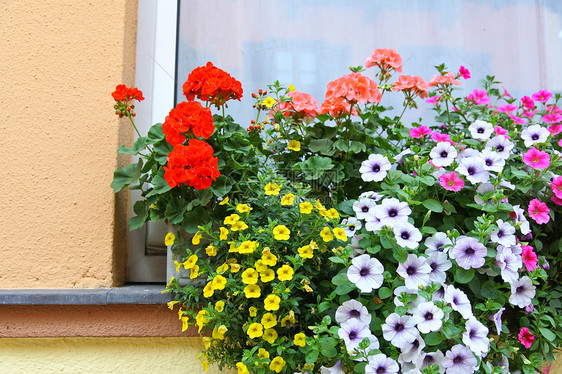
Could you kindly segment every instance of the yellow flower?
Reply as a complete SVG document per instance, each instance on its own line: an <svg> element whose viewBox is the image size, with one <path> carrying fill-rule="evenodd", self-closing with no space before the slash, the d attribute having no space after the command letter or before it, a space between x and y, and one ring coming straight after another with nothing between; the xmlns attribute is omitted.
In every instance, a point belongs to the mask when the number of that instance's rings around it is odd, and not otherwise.
<svg viewBox="0 0 562 374"><path fill-rule="evenodd" d="M277 317L273 314L268 312L263 315L260 322L264 327L264 328L268 329L272 328L277 325Z"/></svg>
<svg viewBox="0 0 562 374"><path fill-rule="evenodd" d="M254 266L256 270L260 273L268 269L267 265L265 265L263 261L260 259L256 261L255 260Z"/></svg>
<svg viewBox="0 0 562 374"><path fill-rule="evenodd" d="M279 309L280 297L276 295L272 294L270 294L265 298L264 302L264 306L265 310L270 311L274 311Z"/></svg>
<svg viewBox="0 0 562 374"><path fill-rule="evenodd" d="M317 250L319 248L316 242L312 241L309 244L309 245L313 250Z"/></svg>
<svg viewBox="0 0 562 374"><path fill-rule="evenodd" d="M310 282L308 280L304 279L299 282L303 285L303 289L307 292L312 292L313 290L310 286Z"/></svg>
<svg viewBox="0 0 562 374"><path fill-rule="evenodd" d="M305 214L309 214L312 212L313 206L310 202L303 202L299 204L300 212L301 213Z"/></svg>
<svg viewBox="0 0 562 374"><path fill-rule="evenodd" d="M178 319L182 320L180 319L182 318L184 314L184 310L180 307L178 311Z"/></svg>
<svg viewBox="0 0 562 374"><path fill-rule="evenodd" d="M225 288L226 284L227 281L225 277L221 275L216 275L212 282L213 291L214 290L221 290Z"/></svg>
<svg viewBox="0 0 562 374"><path fill-rule="evenodd" d="M179 263L175 260L174 259L174 263L176 272L179 272L179 267L180 269L181 264Z"/></svg>
<svg viewBox="0 0 562 374"><path fill-rule="evenodd" d="M258 353L258 357L263 360L265 359L269 359L270 355L268 351L263 348L259 348Z"/></svg>
<svg viewBox="0 0 562 374"><path fill-rule="evenodd" d="M260 244L255 241L243 241L237 248L237 252L238 252L242 254L248 254L253 253L255 249L255 248Z"/></svg>
<svg viewBox="0 0 562 374"><path fill-rule="evenodd" d="M289 326L296 323L296 320L294 315L294 311L291 310L289 314L289 315L286 316L282 318L281 323L281 325L282 327Z"/></svg>
<svg viewBox="0 0 562 374"><path fill-rule="evenodd" d="M208 314L206 310L200 310L196 316L196 323L199 328L198 332L200 332L204 325L209 322L207 315Z"/></svg>
<svg viewBox="0 0 562 374"><path fill-rule="evenodd" d="M281 200L281 205L287 206L292 205L293 205L295 197L296 196L292 193L291 193L284 195Z"/></svg>
<svg viewBox="0 0 562 374"><path fill-rule="evenodd" d="M238 362L236 365L237 370L238 368L238 374L249 374L249 372L246 365L241 362Z"/></svg>
<svg viewBox="0 0 562 374"><path fill-rule="evenodd" d="M280 373L283 369L285 365L285 361L284 360L281 356L276 356L271 362L269 366L270 370Z"/></svg>
<svg viewBox="0 0 562 374"><path fill-rule="evenodd" d="M174 305L179 303L179 301L175 300L173 301L171 301L167 303L168 308L171 310L173 310Z"/></svg>
<svg viewBox="0 0 562 374"><path fill-rule="evenodd" d="M275 266L277 263L277 258L273 253L272 255L270 248L266 246L262 252L262 257L261 259L264 264L268 266Z"/></svg>
<svg viewBox="0 0 562 374"><path fill-rule="evenodd" d="M244 291L246 299L247 298L259 298L261 294L261 290L259 286L254 284L250 284L246 286L245 285Z"/></svg>
<svg viewBox="0 0 562 374"><path fill-rule="evenodd" d="M210 257L213 257L217 255L217 247L213 246L215 245L210 244L205 250L207 255Z"/></svg>
<svg viewBox="0 0 562 374"><path fill-rule="evenodd" d="M347 237L343 229L341 228L334 228L333 231L335 237L340 240L345 242L347 241Z"/></svg>
<svg viewBox="0 0 562 374"><path fill-rule="evenodd" d="M218 333L219 333L223 335L228 331L228 328L224 325L222 325L217 329Z"/></svg>
<svg viewBox="0 0 562 374"><path fill-rule="evenodd" d="M208 337L203 337L202 340L203 341L205 350L208 350L210 348L212 340L211 338L207 336Z"/></svg>
<svg viewBox="0 0 562 374"><path fill-rule="evenodd" d="M225 227L220 227L220 235L219 240L226 240L229 232Z"/></svg>
<svg viewBox="0 0 562 374"><path fill-rule="evenodd" d="M195 235L193 236L192 240L192 244L195 245L199 245L202 237L202 235L200 231L197 231Z"/></svg>
<svg viewBox="0 0 562 374"><path fill-rule="evenodd" d="M256 308L252 306L252 307L249 308L249 316L252 317L256 317L257 313L257 308Z"/></svg>
<svg viewBox="0 0 562 374"><path fill-rule="evenodd" d="M324 227L321 232L320 234L322 238L325 242L328 242L334 239L334 238L329 228L328 227Z"/></svg>
<svg viewBox="0 0 562 374"><path fill-rule="evenodd" d="M224 205L229 203L229 199L230 198L226 197L218 204L220 205Z"/></svg>
<svg viewBox="0 0 562 374"><path fill-rule="evenodd" d="M199 267L198 265L194 265L190 270L190 279L194 279L198 277L199 273Z"/></svg>
<svg viewBox="0 0 562 374"><path fill-rule="evenodd" d="M238 214L232 214L228 216L224 219L224 224L227 225L231 225L238 221L240 218Z"/></svg>
<svg viewBox="0 0 562 374"><path fill-rule="evenodd" d="M253 208L252 208L245 204L239 204L238 206L237 204L236 210L240 213L250 212Z"/></svg>
<svg viewBox="0 0 562 374"><path fill-rule="evenodd" d="M248 225L242 221L238 221L234 223L233 223L231 227L231 230L234 231L242 231L248 228Z"/></svg>
<svg viewBox="0 0 562 374"><path fill-rule="evenodd" d="M237 273L240 269L241 268L240 264L234 263L230 265L230 269L232 273Z"/></svg>
<svg viewBox="0 0 562 374"><path fill-rule="evenodd" d="M330 208L330 209L326 211L326 216L331 219L335 219L339 218L339 215L336 209L332 208Z"/></svg>
<svg viewBox="0 0 562 374"><path fill-rule="evenodd" d="M277 183L268 183L264 188L266 196L267 195L275 195L275 196L279 195L282 185L278 185Z"/></svg>
<svg viewBox="0 0 562 374"><path fill-rule="evenodd" d="M287 280L291 280L293 278L294 270L288 265L284 265L277 269L277 275L279 280L283 281Z"/></svg>
<svg viewBox="0 0 562 374"><path fill-rule="evenodd" d="M242 274L242 282L245 284L256 284L258 280L259 276L259 274L255 269L251 268L245 270Z"/></svg>
<svg viewBox="0 0 562 374"><path fill-rule="evenodd" d="M272 108L276 101L274 98L268 96L263 100L262 104L268 108Z"/></svg>
<svg viewBox="0 0 562 374"><path fill-rule="evenodd" d="M222 300L220 300L216 302L214 307L218 312L222 312L224 310L225 302Z"/></svg>
<svg viewBox="0 0 562 374"><path fill-rule="evenodd" d="M326 209L321 203L319 200L316 200L314 204L314 206L317 210L322 211L326 211Z"/></svg>
<svg viewBox="0 0 562 374"><path fill-rule="evenodd" d="M306 259L313 258L313 251L309 244L298 248L298 252L300 257Z"/></svg>
<svg viewBox="0 0 562 374"><path fill-rule="evenodd" d="M266 283L274 279L275 277L275 272L271 269L266 269L265 271L261 272L260 273L260 278L263 283Z"/></svg>
<svg viewBox="0 0 562 374"><path fill-rule="evenodd" d="M261 337L263 334L263 326L259 323L252 323L248 328L247 333L249 337L253 339L254 338Z"/></svg>
<svg viewBox="0 0 562 374"><path fill-rule="evenodd" d="M197 355L197 357L200 361L206 373L209 369L208 363L207 356L203 355L205 354L199 354L201 355Z"/></svg>
<svg viewBox="0 0 562 374"><path fill-rule="evenodd" d="M296 91L295 87L291 84L291 85L288 86L287 91Z"/></svg>
<svg viewBox="0 0 562 374"><path fill-rule="evenodd" d="M297 152L301 150L301 145L299 141L295 140L290 140L287 147L290 150L297 151Z"/></svg>
<svg viewBox="0 0 562 374"><path fill-rule="evenodd" d="M167 283L166 287L170 287L170 286L173 282L175 278L173 275L170 279L171 280Z"/></svg>
<svg viewBox="0 0 562 374"><path fill-rule="evenodd" d="M187 269L191 269L196 263L198 259L198 256L196 255L191 255L183 264L184 267L187 271Z"/></svg>
<svg viewBox="0 0 562 374"><path fill-rule="evenodd" d="M173 245L175 240L175 235L172 233L167 233L167 235L165 237L165 245L168 246Z"/></svg>
<svg viewBox="0 0 562 374"><path fill-rule="evenodd" d="M213 329L211 337L214 339L224 340L224 335L218 331L217 327L215 326Z"/></svg>
<svg viewBox="0 0 562 374"><path fill-rule="evenodd" d="M306 335L303 333L299 333L294 336L294 344L298 346L303 347L306 345L305 341Z"/></svg>
<svg viewBox="0 0 562 374"><path fill-rule="evenodd" d="M278 337L278 334L275 329L269 328L271 329L266 329L263 334L262 339L263 339L268 342L268 343L273 344Z"/></svg>
<svg viewBox="0 0 562 374"><path fill-rule="evenodd" d="M213 281L211 281L207 283L204 288L203 296L207 298L208 298L214 295Z"/></svg>
<svg viewBox="0 0 562 374"><path fill-rule="evenodd" d="M290 237L290 231L286 226L282 225L278 225L273 229L273 233L275 240L288 240Z"/></svg>

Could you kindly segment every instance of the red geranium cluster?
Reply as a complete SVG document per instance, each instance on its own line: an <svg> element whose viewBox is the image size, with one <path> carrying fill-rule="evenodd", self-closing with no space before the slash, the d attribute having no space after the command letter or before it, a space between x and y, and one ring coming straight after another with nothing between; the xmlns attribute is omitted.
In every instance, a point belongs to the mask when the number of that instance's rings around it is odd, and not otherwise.
<svg viewBox="0 0 562 374"><path fill-rule="evenodd" d="M216 67L209 61L205 66L198 67L191 72L183 86L183 94L187 97L188 101L192 101L197 98L203 101L207 101L217 106L217 107L232 99L240 100L243 94L241 83L224 71Z"/></svg>
<svg viewBox="0 0 562 374"><path fill-rule="evenodd" d="M117 85L115 91L111 94L115 101L117 102L114 106L116 113L119 117L127 116L129 113L131 116L135 116L135 113L131 111L134 107L133 100L141 101L144 100L143 94L140 90L135 87L128 88L125 84Z"/></svg>
<svg viewBox="0 0 562 374"><path fill-rule="evenodd" d="M209 188L220 174L217 163L217 158L213 157L214 151L212 147L204 141L197 139L190 139L187 146L180 144L175 146L173 150L168 156L167 167L164 167L165 173L164 178L172 189L181 184L187 184L198 190Z"/></svg>
<svg viewBox="0 0 562 374"><path fill-rule="evenodd" d="M336 79L328 84L325 99L320 108L319 113L329 113L334 117L349 113L353 104L357 103L364 104L368 102L380 102L382 95L378 87L376 82L358 72L354 72ZM352 115L358 115L353 107Z"/></svg>
<svg viewBox="0 0 562 374"><path fill-rule="evenodd" d="M162 127L163 132L166 136L166 141L173 146L181 144L186 140L185 134L191 131L195 137L202 137L206 139L211 136L215 129L213 122L213 118L210 109L202 107L200 103L196 102L184 102L179 103L176 107L171 110L165 120Z"/></svg>

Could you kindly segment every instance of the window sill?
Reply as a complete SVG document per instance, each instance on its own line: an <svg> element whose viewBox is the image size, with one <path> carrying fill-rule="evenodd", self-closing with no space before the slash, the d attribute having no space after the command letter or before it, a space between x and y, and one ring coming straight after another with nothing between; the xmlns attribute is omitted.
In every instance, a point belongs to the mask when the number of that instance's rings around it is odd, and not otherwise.
<svg viewBox="0 0 562 374"><path fill-rule="evenodd" d="M0 305L101 305L124 304L164 304L171 300L171 295L167 293L161 294L165 287L164 285L131 285L117 288L85 289L8 289L0 290Z"/></svg>

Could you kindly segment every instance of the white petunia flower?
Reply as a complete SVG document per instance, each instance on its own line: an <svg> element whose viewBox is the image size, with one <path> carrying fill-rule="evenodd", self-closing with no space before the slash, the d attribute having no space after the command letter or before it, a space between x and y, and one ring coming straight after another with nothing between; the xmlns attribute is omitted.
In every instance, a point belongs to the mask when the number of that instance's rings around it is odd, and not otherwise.
<svg viewBox="0 0 562 374"><path fill-rule="evenodd" d="M436 352L422 353L422 354L415 363L417 368L421 370L430 366L431 365L437 365L439 368L439 373L441 374L445 373L445 369L442 364L442 362L444 355L440 350L434 351Z"/></svg>
<svg viewBox="0 0 562 374"><path fill-rule="evenodd" d="M386 176L388 171L391 167L389 160L385 156L378 154L371 154L367 160L363 161L359 170L359 171L364 182L374 181L378 182L383 180Z"/></svg>
<svg viewBox="0 0 562 374"><path fill-rule="evenodd" d="M466 177L466 179L472 183L472 184L485 183L489 181L489 173L484 167L484 161L479 157L468 157L462 159L457 167L455 171L462 175Z"/></svg>
<svg viewBox="0 0 562 374"><path fill-rule="evenodd" d="M471 317L466 321L465 326L466 331L463 334L462 339L463 343L467 346L478 356L482 356L488 352L490 344L488 337L489 329L480 322L473 317Z"/></svg>
<svg viewBox="0 0 562 374"><path fill-rule="evenodd" d="M399 367L397 363L392 359L381 353L382 354L377 354L368 358L368 364L365 368L365 374L391 374L399 372Z"/></svg>
<svg viewBox="0 0 562 374"><path fill-rule="evenodd" d="M504 135L498 135L491 139L487 142L485 148L492 150L500 154L500 156L507 160L509 158L511 150L514 148L514 144Z"/></svg>
<svg viewBox="0 0 562 374"><path fill-rule="evenodd" d="M344 233L345 233L347 237L353 237L357 231L361 229L362 225L361 221L358 221L357 218L353 217L349 217L349 218L343 220L341 224L344 228Z"/></svg>
<svg viewBox="0 0 562 374"><path fill-rule="evenodd" d="M515 229L509 222L505 222L500 219L496 221L496 225L498 226L498 230L492 231L491 235L490 240L494 243L500 244L504 246L516 245Z"/></svg>
<svg viewBox="0 0 562 374"><path fill-rule="evenodd" d="M405 347L417 337L419 333L412 318L406 315L401 316L396 313L392 313L386 318L385 322L382 326L383 335L384 339L388 341L397 348L401 348Z"/></svg>
<svg viewBox="0 0 562 374"><path fill-rule="evenodd" d="M411 210L406 202L402 202L395 198L387 198L382 201L380 205L375 206L374 211L374 216L379 219L384 226L394 227L394 225L400 222L407 222L409 214L411 213Z"/></svg>
<svg viewBox="0 0 562 374"><path fill-rule="evenodd" d="M489 139L490 135L495 131L492 124L481 120L477 120L471 124L468 128L471 133L471 135L474 139L485 140Z"/></svg>
<svg viewBox="0 0 562 374"><path fill-rule="evenodd" d="M445 288L445 300L453 309L461 314L463 318L467 319L473 316L473 314L470 302L466 294L462 291L456 288L452 285L447 285Z"/></svg>
<svg viewBox="0 0 562 374"><path fill-rule="evenodd" d="M353 205L353 209L356 215L357 220L358 219L365 219L374 212L374 209L377 205L375 201L369 198L360 198L360 199L354 202Z"/></svg>
<svg viewBox="0 0 562 374"><path fill-rule="evenodd" d="M449 249L452 242L448 237L446 233L441 232L437 232L430 237L425 240L424 243L427 248L425 252L426 254L430 255L435 252L447 253Z"/></svg>
<svg viewBox="0 0 562 374"><path fill-rule="evenodd" d="M345 343L347 351L350 352L356 350L363 339L372 335L368 324L365 323L358 319L349 319L341 324L341 326L338 330L338 335Z"/></svg>
<svg viewBox="0 0 562 374"><path fill-rule="evenodd" d="M446 370L446 374L471 374L475 372L477 365L477 361L473 354L471 350L461 344L457 344L451 348L451 350L447 351L443 359L442 364Z"/></svg>
<svg viewBox="0 0 562 374"><path fill-rule="evenodd" d="M401 353L399 356L399 362L406 362L410 363L414 362L418 359L421 354L422 350L426 347L426 343L419 333L418 334L414 341L409 342L406 346L401 348Z"/></svg>
<svg viewBox="0 0 562 374"><path fill-rule="evenodd" d="M532 280L527 276L523 276L518 281L511 283L511 292L512 294L509 299L510 304L515 305L521 308L524 308L530 304L535 296L536 291L536 287L532 284Z"/></svg>
<svg viewBox="0 0 562 374"><path fill-rule="evenodd" d="M520 135L524 142L525 147L531 147L535 143L545 143L550 135L550 132L545 128L540 125L536 124L528 127L523 130Z"/></svg>
<svg viewBox="0 0 562 374"><path fill-rule="evenodd" d="M420 304L413 314L413 319L417 326L418 330L422 333L426 334L432 331L437 331L441 328L442 324L442 320L444 316L444 312L432 302L427 302Z"/></svg>
<svg viewBox="0 0 562 374"><path fill-rule="evenodd" d="M398 245L412 249L417 248L422 238L421 232L413 225L406 221L407 222L400 222L394 225L393 230L394 235Z"/></svg>
<svg viewBox="0 0 562 374"><path fill-rule="evenodd" d="M447 142L440 142L431 150L430 155L433 164L437 167L445 167L451 165L455 159L458 154L456 148Z"/></svg>
<svg viewBox="0 0 562 374"><path fill-rule="evenodd" d="M367 324L370 324L371 320L371 315L365 306L360 302L354 299L353 299L343 302L341 306L337 308L335 315L335 319L340 324L350 319L358 319Z"/></svg>
<svg viewBox="0 0 562 374"><path fill-rule="evenodd" d="M485 262L485 257L487 253L486 247L475 238L464 236L460 236L451 250L449 254L450 258L455 259L458 265L464 269L468 270L472 268L479 268L483 266Z"/></svg>
<svg viewBox="0 0 562 374"><path fill-rule="evenodd" d="M485 170L490 171L496 172L498 173L502 171L505 165L505 158L503 158L501 154L488 149L485 149L480 152L480 157L483 162L483 166Z"/></svg>
<svg viewBox="0 0 562 374"><path fill-rule="evenodd" d="M377 258L371 258L368 254L364 254L352 259L352 263L347 271L347 278L358 287L362 293L370 292L374 289L380 288L383 282L383 278L382 274L384 270L383 266Z"/></svg>
<svg viewBox="0 0 562 374"><path fill-rule="evenodd" d="M419 257L414 254L409 254L405 262L398 265L397 272L399 275L405 279L405 285L408 289L415 290L419 289L420 286L427 286L430 282L429 274L431 269L424 257Z"/></svg>
<svg viewBox="0 0 562 374"><path fill-rule="evenodd" d="M452 264L445 253L435 252L426 260L432 271L429 273L430 281L440 284L444 284L446 280L446 271L452 267Z"/></svg>

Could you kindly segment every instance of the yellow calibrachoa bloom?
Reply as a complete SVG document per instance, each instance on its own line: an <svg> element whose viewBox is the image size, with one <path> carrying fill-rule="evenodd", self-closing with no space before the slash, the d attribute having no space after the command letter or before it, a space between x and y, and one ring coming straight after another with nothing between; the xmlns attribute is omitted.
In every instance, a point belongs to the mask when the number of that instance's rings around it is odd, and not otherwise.
<svg viewBox="0 0 562 374"><path fill-rule="evenodd" d="M294 344L298 346L303 347L306 345L305 341L306 335L303 333L299 333L294 336Z"/></svg>
<svg viewBox="0 0 562 374"><path fill-rule="evenodd" d="M263 100L262 104L268 108L272 108L276 101L274 98L268 96Z"/></svg>
<svg viewBox="0 0 562 374"><path fill-rule="evenodd" d="M268 342L268 343L273 344L278 337L278 334L275 329L270 328L265 330L262 336L262 340L263 339Z"/></svg>
<svg viewBox="0 0 562 374"><path fill-rule="evenodd" d="M208 246L207 246L205 250L207 255L210 257L213 257L217 255L217 247L211 244Z"/></svg>
<svg viewBox="0 0 562 374"><path fill-rule="evenodd" d="M260 278L263 283L266 283L272 281L275 277L275 272L271 269L267 269L262 272L260 272Z"/></svg>
<svg viewBox="0 0 562 374"><path fill-rule="evenodd" d="M195 245L199 245L202 237L202 235L200 231L197 231L195 235L193 236L192 240L192 244Z"/></svg>
<svg viewBox="0 0 562 374"><path fill-rule="evenodd" d="M284 359L280 356L276 356L271 362L269 366L270 370L280 373L283 369L286 363Z"/></svg>
<svg viewBox="0 0 562 374"><path fill-rule="evenodd" d="M167 235L165 237L165 245L168 246L173 245L175 240L175 235L172 233L167 233Z"/></svg>
<svg viewBox="0 0 562 374"><path fill-rule="evenodd" d="M301 145L299 141L295 140L290 140L287 147L290 150L297 151L297 152L301 150Z"/></svg>
<svg viewBox="0 0 562 374"><path fill-rule="evenodd" d="M255 261L254 266L256 270L260 273L268 269L267 264L266 266L260 258L259 260Z"/></svg>
<svg viewBox="0 0 562 374"><path fill-rule="evenodd" d="M306 259L313 258L313 251L309 244L298 248L298 252L300 257Z"/></svg>
<svg viewBox="0 0 562 374"><path fill-rule="evenodd" d="M268 266L275 266L277 263L277 258L273 253L272 255L270 248L266 246L262 252L262 257L261 259L264 264Z"/></svg>
<svg viewBox="0 0 562 374"><path fill-rule="evenodd" d="M221 333L219 331L216 326L213 329L212 334L212 338L222 340L224 340L224 335ZM226 326L225 327L226 329Z"/></svg>
<svg viewBox="0 0 562 374"><path fill-rule="evenodd" d="M280 297L276 295L272 294L270 294L265 298L264 302L264 306L265 310L270 311L274 311L279 309Z"/></svg>
<svg viewBox="0 0 562 374"><path fill-rule="evenodd" d="M190 270L190 279L194 279L198 277L199 273L199 267L198 265L194 265Z"/></svg>
<svg viewBox="0 0 562 374"><path fill-rule="evenodd" d="M213 340L209 337L203 337L202 340L204 344L204 347L207 351L210 348L212 341Z"/></svg>
<svg viewBox="0 0 562 374"><path fill-rule="evenodd" d="M309 244L309 245L313 250L317 250L319 248L316 242L312 241Z"/></svg>
<svg viewBox="0 0 562 374"><path fill-rule="evenodd" d="M237 248L237 252L241 253L242 254L248 254L253 253L255 249L260 244L256 241L243 241Z"/></svg>
<svg viewBox="0 0 562 374"><path fill-rule="evenodd" d="M252 306L252 307L249 308L249 316L252 317L256 317L257 313L257 308L256 308Z"/></svg>
<svg viewBox="0 0 562 374"><path fill-rule="evenodd" d="M266 196L267 195L275 195L275 196L279 195L282 185L278 185L277 183L268 183L264 188Z"/></svg>
<svg viewBox="0 0 562 374"><path fill-rule="evenodd" d="M237 273L241 268L240 264L234 263L232 264L230 264L230 269L232 273Z"/></svg>
<svg viewBox="0 0 562 374"><path fill-rule="evenodd" d="M222 325L217 329L218 333L219 333L223 335L228 331L228 328L224 325Z"/></svg>
<svg viewBox="0 0 562 374"><path fill-rule="evenodd" d="M241 362L238 362L236 365L236 366L238 370L238 374L249 374L249 372L246 365Z"/></svg>
<svg viewBox="0 0 562 374"><path fill-rule="evenodd" d="M287 89L287 91L296 91L295 87L291 84L290 84Z"/></svg>
<svg viewBox="0 0 562 374"><path fill-rule="evenodd" d="M347 236L342 228L334 228L333 231L335 237L340 240L346 242L347 240Z"/></svg>
<svg viewBox="0 0 562 374"><path fill-rule="evenodd" d="M200 310L196 316L196 323L199 328L198 332L200 332L204 325L209 322L207 315L208 314L206 310Z"/></svg>
<svg viewBox="0 0 562 374"><path fill-rule="evenodd" d="M205 286L203 292L203 296L207 298L208 298L214 295L213 281L209 281Z"/></svg>
<svg viewBox="0 0 562 374"><path fill-rule="evenodd" d="M281 205L288 206L292 205L294 204L295 196L293 193L289 193L285 195L284 195L281 200Z"/></svg>
<svg viewBox="0 0 562 374"><path fill-rule="evenodd" d="M216 275L212 282L213 284L213 286L212 286L214 290L221 290L225 288L226 284L227 281L225 277L221 275Z"/></svg>
<svg viewBox="0 0 562 374"><path fill-rule="evenodd" d="M219 240L226 240L229 232L225 227L220 227L220 233Z"/></svg>
<svg viewBox="0 0 562 374"><path fill-rule="evenodd" d="M225 304L226 303L222 300L220 300L216 302L214 308L219 312L223 312Z"/></svg>
<svg viewBox="0 0 562 374"><path fill-rule="evenodd" d="M203 354L200 354L196 356L200 361L206 373L207 371L208 373L209 368L207 356Z"/></svg>
<svg viewBox="0 0 562 374"><path fill-rule="evenodd" d="M291 280L293 277L294 272L293 268L288 265L284 265L277 269L277 275L279 280L282 281Z"/></svg>
<svg viewBox="0 0 562 374"><path fill-rule="evenodd" d="M240 213L250 212L253 208L250 207L246 204L238 204L236 208L236 210Z"/></svg>
<svg viewBox="0 0 562 374"><path fill-rule="evenodd" d="M259 298L261 294L261 290L259 286L255 284L250 284L246 286L245 285L244 291L245 297L248 298Z"/></svg>
<svg viewBox="0 0 562 374"><path fill-rule="evenodd" d="M324 242L328 242L334 239L334 238L329 228L328 227L324 227L320 233L321 236L324 241Z"/></svg>
<svg viewBox="0 0 562 374"><path fill-rule="evenodd" d="M335 219L339 218L339 214L336 209L332 208L331 208L325 212L325 216L331 219Z"/></svg>
<svg viewBox="0 0 562 374"><path fill-rule="evenodd" d="M307 292L313 292L313 290L310 286L310 281L306 280L307 279L302 279L300 283L303 285L303 289Z"/></svg>
<svg viewBox="0 0 562 374"><path fill-rule="evenodd" d="M259 323L252 323L248 328L247 333L249 337L253 339L254 338L261 337L263 334L263 326Z"/></svg>
<svg viewBox="0 0 562 374"><path fill-rule="evenodd" d="M196 255L191 255L183 264L184 267L187 271L187 269L191 269L196 263L198 260L198 256Z"/></svg>
<svg viewBox="0 0 562 374"><path fill-rule="evenodd" d="M281 321L281 327L289 326L296 323L295 314L294 316L294 311L291 310L288 315L282 318Z"/></svg>
<svg viewBox="0 0 562 374"><path fill-rule="evenodd" d="M272 328L277 325L277 317L273 314L268 312L263 315L260 322L264 327L264 328L268 329Z"/></svg>
<svg viewBox="0 0 562 374"><path fill-rule="evenodd" d="M218 274L221 274L227 271L229 267L229 264L227 263L225 263L221 265L216 270Z"/></svg>
<svg viewBox="0 0 562 374"><path fill-rule="evenodd" d="M231 225L238 221L240 218L238 214L232 214L226 217L225 216L224 223L226 225Z"/></svg>
<svg viewBox="0 0 562 374"><path fill-rule="evenodd" d="M310 202L301 202L300 204L299 202L300 213L306 214L310 214L312 212L313 206Z"/></svg>
<svg viewBox="0 0 562 374"><path fill-rule="evenodd" d="M319 200L316 200L314 204L314 206L317 210L322 211L326 211L326 209L321 203Z"/></svg>
<svg viewBox="0 0 562 374"><path fill-rule="evenodd" d="M167 305L170 310L173 310L174 305L179 303L179 301L175 300L176 301L171 301L167 303Z"/></svg>
<svg viewBox="0 0 562 374"><path fill-rule="evenodd" d="M180 267L182 264L177 262L175 259L174 262L176 272L179 272Z"/></svg>
<svg viewBox="0 0 562 374"><path fill-rule="evenodd" d="M245 284L256 284L258 280L259 276L259 274L256 270L252 268L247 268L242 274L242 282Z"/></svg>
<svg viewBox="0 0 562 374"><path fill-rule="evenodd" d="M263 348L259 348L258 353L258 357L261 359L269 359L270 355L268 351Z"/></svg>
<svg viewBox="0 0 562 374"><path fill-rule="evenodd" d="M242 221L237 221L231 225L231 230L234 231L242 231L248 228L248 225Z"/></svg>
<svg viewBox="0 0 562 374"><path fill-rule="evenodd" d="M230 198L226 197L218 204L221 205L225 205L229 203L229 199Z"/></svg>
<svg viewBox="0 0 562 374"><path fill-rule="evenodd" d="M273 229L273 233L275 240L288 240L290 237L290 230L284 225L278 225Z"/></svg>

